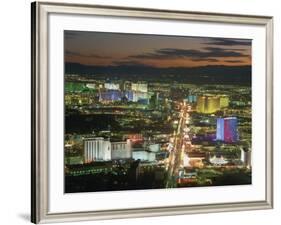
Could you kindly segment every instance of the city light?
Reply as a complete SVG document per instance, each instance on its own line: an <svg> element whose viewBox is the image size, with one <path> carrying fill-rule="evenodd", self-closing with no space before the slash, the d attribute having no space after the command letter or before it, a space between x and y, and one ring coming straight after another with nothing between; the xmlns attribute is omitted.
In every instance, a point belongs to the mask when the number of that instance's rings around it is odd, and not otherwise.
<svg viewBox="0 0 281 225"><path fill-rule="evenodd" d="M250 54L251 46L250 41L243 45L234 48L227 45L218 46L219 40L210 38L191 38L183 37L177 42L170 42L174 37L165 38L164 35L156 35L146 38L131 34L119 34L113 39L107 37L115 34L93 32L83 36L82 40L92 37L86 50L77 53L75 58L66 51L66 59L72 62L65 62L64 88L64 141L65 193L100 191L112 191L169 188L181 188L211 186L251 184L252 180L252 130L252 98L250 65L246 66L250 57L243 57L233 61L235 55ZM70 50L75 39L77 49L84 45L79 38L70 38L65 41L65 48ZM162 40L152 45L147 42L152 39ZM85 63L72 63L78 58ZM87 55L93 56L84 61ZM241 60L244 66L238 66ZM87 65L91 61L94 65ZM113 40L117 41L117 46Z"/></svg>

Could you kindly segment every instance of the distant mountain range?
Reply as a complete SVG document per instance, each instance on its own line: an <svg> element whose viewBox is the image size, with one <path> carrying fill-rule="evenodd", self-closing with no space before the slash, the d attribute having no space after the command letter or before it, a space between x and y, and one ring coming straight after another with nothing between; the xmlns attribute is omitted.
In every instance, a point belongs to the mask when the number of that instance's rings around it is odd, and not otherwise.
<svg viewBox="0 0 281 225"><path fill-rule="evenodd" d="M118 79L122 79L134 81L140 80L164 82L171 82L175 81L179 82L199 84L230 84L251 85L251 77L252 75L251 66L219 66L187 67L175 67L161 68L150 66L134 64L130 65L102 66L92 66L84 65L76 63L65 63L65 73L75 74L79 74L86 77L90 77L98 79L109 79L113 80Z"/></svg>

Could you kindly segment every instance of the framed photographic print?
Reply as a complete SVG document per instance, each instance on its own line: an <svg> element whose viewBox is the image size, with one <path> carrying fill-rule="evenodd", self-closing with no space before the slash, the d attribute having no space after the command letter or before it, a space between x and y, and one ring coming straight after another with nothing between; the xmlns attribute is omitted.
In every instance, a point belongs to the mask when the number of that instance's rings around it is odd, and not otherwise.
<svg viewBox="0 0 281 225"><path fill-rule="evenodd" d="M272 144L273 120L273 74L272 17L207 13L88 5L36 2L32 4L32 217L32 222L36 223L121 218L215 212L262 209L273 208L273 148Z"/></svg>

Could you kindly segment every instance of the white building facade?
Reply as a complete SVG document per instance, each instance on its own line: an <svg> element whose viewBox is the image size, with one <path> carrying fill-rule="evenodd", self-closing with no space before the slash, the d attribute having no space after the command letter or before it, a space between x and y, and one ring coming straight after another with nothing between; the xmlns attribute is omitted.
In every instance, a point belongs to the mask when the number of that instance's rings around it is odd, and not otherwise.
<svg viewBox="0 0 281 225"><path fill-rule="evenodd" d="M84 139L84 163L89 163L95 161L107 161L111 160L111 145L110 141L106 140L103 139L105 138L100 137L96 138Z"/></svg>
<svg viewBox="0 0 281 225"><path fill-rule="evenodd" d="M132 154L131 141L129 140L122 142L111 142L108 140L106 140L102 137L98 137L94 138L84 139L84 163L90 163L96 161L106 161L115 160L126 159L130 159L132 158Z"/></svg>
<svg viewBox="0 0 281 225"><path fill-rule="evenodd" d="M117 83L105 83L104 86L106 89L111 90L120 90L120 85Z"/></svg>
<svg viewBox="0 0 281 225"><path fill-rule="evenodd" d="M124 159L128 159L132 158L132 152L131 141L129 140L122 142L111 142L111 159L113 160Z"/></svg>
<svg viewBox="0 0 281 225"><path fill-rule="evenodd" d="M241 147L240 149L241 153L241 157L240 159L244 166L250 168L252 166L251 163L252 158L251 153L251 149L250 149L246 151Z"/></svg>
<svg viewBox="0 0 281 225"><path fill-rule="evenodd" d="M147 83L132 83L131 85L131 89L132 91L141 92L148 92L148 87Z"/></svg>
<svg viewBox="0 0 281 225"><path fill-rule="evenodd" d="M132 156L134 160L146 161L151 162L152 162L156 160L156 154L155 152L151 152L143 149L144 150L135 150L134 149L133 154Z"/></svg>

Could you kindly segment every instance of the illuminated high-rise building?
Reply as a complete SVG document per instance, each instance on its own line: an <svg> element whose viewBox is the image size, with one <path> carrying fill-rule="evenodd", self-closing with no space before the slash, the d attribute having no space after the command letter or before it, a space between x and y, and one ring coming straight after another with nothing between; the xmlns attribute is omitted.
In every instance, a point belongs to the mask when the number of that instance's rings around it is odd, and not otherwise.
<svg viewBox="0 0 281 225"><path fill-rule="evenodd" d="M223 141L224 139L224 118L217 118L216 134L216 140L220 140Z"/></svg>
<svg viewBox="0 0 281 225"><path fill-rule="evenodd" d="M204 96L199 96L197 99L197 109L196 107L197 112L201 113L210 114L215 112L219 110L220 110L220 98L219 96L215 96L208 95Z"/></svg>
<svg viewBox="0 0 281 225"><path fill-rule="evenodd" d="M134 92L133 102L134 101L135 102L136 100L136 102L142 99L148 99L148 96L147 92Z"/></svg>
<svg viewBox="0 0 281 225"><path fill-rule="evenodd" d="M89 163L95 161L107 161L111 160L111 145L110 141L106 140L105 139L101 137L96 137L98 138L94 138L84 139L84 163Z"/></svg>
<svg viewBox="0 0 281 225"><path fill-rule="evenodd" d="M111 142L107 140L102 137L95 137L97 138L92 138L84 139L84 163L90 163L96 161L107 161L119 159L128 159L132 158L132 152L131 141L128 139L127 141L117 142Z"/></svg>
<svg viewBox="0 0 281 225"><path fill-rule="evenodd" d="M117 142L111 142L111 156L112 160L121 159L128 159L132 158L132 150L131 141L128 139L127 141Z"/></svg>
<svg viewBox="0 0 281 225"><path fill-rule="evenodd" d="M148 84L146 83L142 83L138 82L140 83L132 83L131 85L131 89L132 91L141 92L148 92Z"/></svg>
<svg viewBox="0 0 281 225"><path fill-rule="evenodd" d="M132 86L131 82L127 81L124 81L122 84L122 90L125 91L131 90L131 84Z"/></svg>
<svg viewBox="0 0 281 225"><path fill-rule="evenodd" d="M128 91L124 91L124 95L127 99L129 101L133 101L134 99L134 92L130 90L126 90Z"/></svg>
<svg viewBox="0 0 281 225"><path fill-rule="evenodd" d="M188 95L187 98L188 102L191 103L196 103L197 101L197 96L195 95Z"/></svg>
<svg viewBox="0 0 281 225"><path fill-rule="evenodd" d="M132 156L134 160L147 161L155 161L156 157L156 153L154 152L149 151L144 149L139 149L137 150L135 149L132 154Z"/></svg>
<svg viewBox="0 0 281 225"><path fill-rule="evenodd" d="M144 100L148 101L148 94L147 92L133 91L126 91L125 90L124 95L128 100L129 101L133 102L137 102L141 100L143 100L144 102Z"/></svg>
<svg viewBox="0 0 281 225"><path fill-rule="evenodd" d="M121 101L122 96L122 92L117 90L109 90L105 91L100 91L99 96L99 101L102 102L108 102Z"/></svg>
<svg viewBox="0 0 281 225"><path fill-rule="evenodd" d="M120 85L116 83L115 83L107 82L109 83L105 83L104 86L106 89L111 90L119 90L120 89Z"/></svg>
<svg viewBox="0 0 281 225"><path fill-rule="evenodd" d="M251 166L251 150L249 149L245 149L241 147L240 149L241 153L241 161L245 167L246 167L250 168Z"/></svg>
<svg viewBox="0 0 281 225"><path fill-rule="evenodd" d="M224 141L225 142L229 143L233 143L238 141L237 120L237 118L235 117L229 117L225 118L217 118L216 138L216 140Z"/></svg>
<svg viewBox="0 0 281 225"><path fill-rule="evenodd" d="M229 106L229 97L226 95L221 95L220 98L220 108L225 108Z"/></svg>
<svg viewBox="0 0 281 225"><path fill-rule="evenodd" d="M197 99L197 104L196 108L197 112L201 112L201 113L205 111L205 97L203 96L199 96Z"/></svg>

